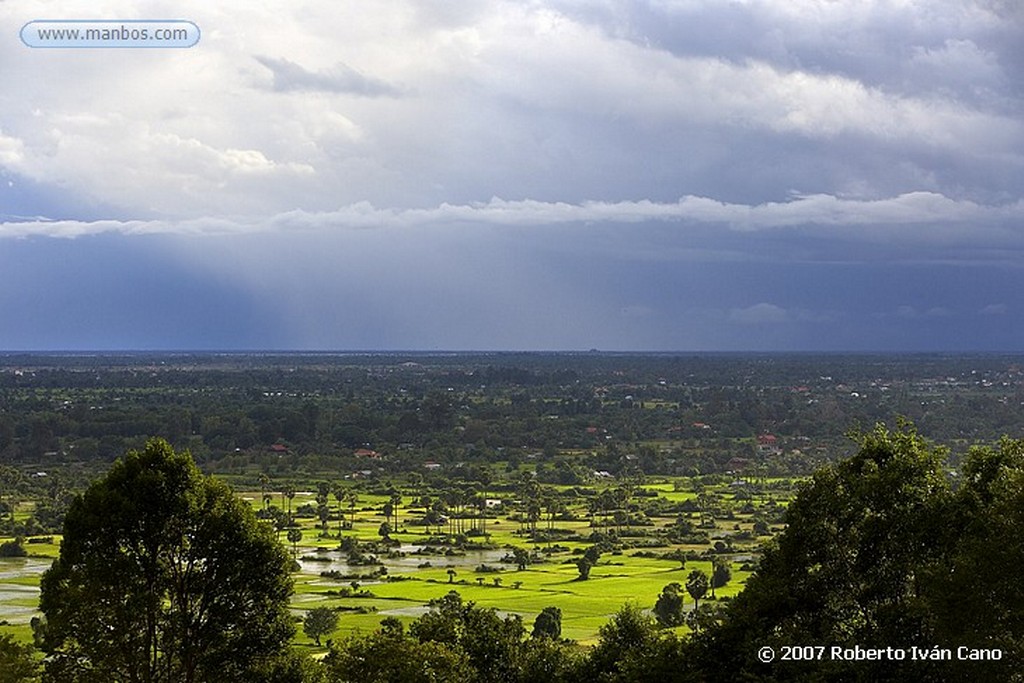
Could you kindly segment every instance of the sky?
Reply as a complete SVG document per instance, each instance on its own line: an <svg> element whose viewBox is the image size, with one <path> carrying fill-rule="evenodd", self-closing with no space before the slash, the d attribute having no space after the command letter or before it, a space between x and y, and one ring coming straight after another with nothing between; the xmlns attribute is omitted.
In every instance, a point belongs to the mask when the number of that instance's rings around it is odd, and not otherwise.
<svg viewBox="0 0 1024 683"><path fill-rule="evenodd" d="M0 350L545 350L694 351L1024 351L1024 5L1016 0L485 0L224 2L0 0ZM180 49L60 49L27 47L18 36L27 21L186 19L202 31L197 45Z"/></svg>

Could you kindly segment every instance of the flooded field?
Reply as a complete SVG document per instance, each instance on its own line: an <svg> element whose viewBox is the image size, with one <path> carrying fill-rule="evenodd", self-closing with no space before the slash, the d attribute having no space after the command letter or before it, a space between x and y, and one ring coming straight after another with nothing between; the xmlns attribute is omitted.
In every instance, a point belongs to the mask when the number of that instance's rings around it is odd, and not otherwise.
<svg viewBox="0 0 1024 683"><path fill-rule="evenodd" d="M0 558L0 622L5 621L10 624L27 624L31 618L38 610L39 588L35 585L27 585L16 580L28 578L33 579L33 584L38 582L38 578L52 563L48 560L33 558Z"/></svg>
<svg viewBox="0 0 1024 683"><path fill-rule="evenodd" d="M391 555L380 554L376 555L380 564L387 568L389 574L412 573L428 564L434 568L473 568L482 564L497 565L509 551L503 548L480 550L468 550L453 555L428 553L422 545L404 544L394 549ZM371 572L376 565L353 565L348 562L348 554L335 550L329 550L303 554L298 560L303 572L317 575L323 572L337 572L341 574L363 574Z"/></svg>

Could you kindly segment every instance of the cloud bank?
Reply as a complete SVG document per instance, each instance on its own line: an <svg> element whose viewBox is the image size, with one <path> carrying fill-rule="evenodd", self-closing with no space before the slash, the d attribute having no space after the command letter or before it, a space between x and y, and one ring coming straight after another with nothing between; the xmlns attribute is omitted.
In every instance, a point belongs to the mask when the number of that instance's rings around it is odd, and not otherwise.
<svg viewBox="0 0 1024 683"><path fill-rule="evenodd" d="M182 329L174 344L407 347L809 348L1019 348L1024 249L1024 20L1018 3L990 0L629 0L537 0L219 3L107 0L92 4L28 0L0 4L0 21L12 36L29 19L181 16L199 24L203 38L192 50L31 50L12 38L0 48L0 266L8 279L0 297L0 346L160 343L133 333L133 321L156 328L151 310L163 307ZM148 286L146 272L175 273Z"/></svg>

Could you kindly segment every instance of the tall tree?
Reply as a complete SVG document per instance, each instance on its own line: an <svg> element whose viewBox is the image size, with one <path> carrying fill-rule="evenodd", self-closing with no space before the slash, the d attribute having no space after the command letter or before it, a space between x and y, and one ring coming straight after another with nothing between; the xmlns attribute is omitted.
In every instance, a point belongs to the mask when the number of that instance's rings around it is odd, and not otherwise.
<svg viewBox="0 0 1024 683"><path fill-rule="evenodd" d="M262 505L264 508L268 506L270 501L269 492L269 487L270 481L269 476L265 473L260 473L258 477L260 488Z"/></svg>
<svg viewBox="0 0 1024 683"><path fill-rule="evenodd" d="M335 610L328 607L315 607L307 612L303 619L303 632L309 637L313 638L317 646L321 646L321 637L332 634L337 627L338 623L338 614Z"/></svg>
<svg viewBox="0 0 1024 683"><path fill-rule="evenodd" d="M721 625L710 628L697 640L693 660L702 662L704 680L737 680L752 672L779 680L792 680L808 673L809 664L777 661L769 667L757 659L758 648L797 643L826 643L846 647L884 647L894 644L929 648L940 642L934 626L937 604L956 604L960 612L971 603L977 578L984 574L978 564L956 570L965 574L961 593L933 589L933 581L940 585L953 574L949 561L965 528L945 473L945 450L926 441L908 424L891 431L883 426L857 436L860 446L855 456L817 472L787 508L787 529L768 546L755 575L724 612ZM832 677L815 680L949 680L950 662L824 662L814 667L833 670ZM969 470L965 490L972 488L976 475ZM1023 559L1017 553L1015 562L1019 568Z"/></svg>
<svg viewBox="0 0 1024 683"><path fill-rule="evenodd" d="M287 535L287 539L292 545L292 554L293 558L297 557L297 544L302 540L303 536L302 530L296 527L288 530Z"/></svg>
<svg viewBox="0 0 1024 683"><path fill-rule="evenodd" d="M332 493L335 498L338 508L338 535L339 539L342 537L344 520L343 504L347 499L347 489L343 484L335 483L332 487Z"/></svg>
<svg viewBox="0 0 1024 683"><path fill-rule="evenodd" d="M347 496L346 499L349 505L350 519L350 529L354 529L356 507L360 501L360 497L358 493L354 491L350 491Z"/></svg>
<svg viewBox="0 0 1024 683"><path fill-rule="evenodd" d="M580 680L597 681L618 681L661 680L653 676L638 676L638 672L646 668L645 660L654 649L659 639L654 620L634 604L626 604L605 624L599 629L600 636L598 644L589 651L583 663L583 671Z"/></svg>
<svg viewBox="0 0 1024 683"><path fill-rule="evenodd" d="M397 533L400 528L399 512L402 501L402 496L397 492L393 492L388 500L391 504L392 513L394 520L393 528Z"/></svg>
<svg viewBox="0 0 1024 683"><path fill-rule="evenodd" d="M674 582L664 587L655 604L653 612L659 624L664 627L671 627L680 625L683 621L683 608L684 600L680 583Z"/></svg>
<svg viewBox="0 0 1024 683"><path fill-rule="evenodd" d="M370 683L397 681L419 681L425 683L470 683L478 680L466 654L461 650L434 641L419 642L402 634L399 622L398 627L390 626L366 637L352 637L335 644L323 662L331 681L359 681Z"/></svg>
<svg viewBox="0 0 1024 683"><path fill-rule="evenodd" d="M687 591L693 599L695 603L694 609L699 609L699 602L707 592L710 584L708 575L701 570L695 569L688 575L685 587Z"/></svg>
<svg viewBox="0 0 1024 683"><path fill-rule="evenodd" d="M710 579L710 583L712 598L715 598L715 589L726 586L732 577L729 559L717 557L713 559L713 570Z"/></svg>
<svg viewBox="0 0 1024 683"><path fill-rule="evenodd" d="M150 440L142 452L132 451L114 464L109 473L72 502L66 517L59 557L42 578L40 606L46 617L45 643L47 680L70 681L220 682L250 680L285 654L294 629L287 607L292 585L288 572L290 560L267 527L258 522L250 508L223 483L201 475L188 453L176 453L165 440Z"/></svg>
<svg viewBox="0 0 1024 683"><path fill-rule="evenodd" d="M288 525L291 525L292 521L291 508L292 501L296 494L296 490L294 484L286 484L282 489L282 497L287 500L287 507Z"/></svg>
<svg viewBox="0 0 1024 683"><path fill-rule="evenodd" d="M317 515L320 521L322 532L326 535L328 527L328 522L330 515L329 505L330 485L328 482L318 482L318 490L315 500L317 504Z"/></svg>
<svg viewBox="0 0 1024 683"><path fill-rule="evenodd" d="M562 613L560 608L553 606L543 608L536 618L534 623L534 627L531 635L535 638L542 637L557 639L561 637L561 627Z"/></svg>

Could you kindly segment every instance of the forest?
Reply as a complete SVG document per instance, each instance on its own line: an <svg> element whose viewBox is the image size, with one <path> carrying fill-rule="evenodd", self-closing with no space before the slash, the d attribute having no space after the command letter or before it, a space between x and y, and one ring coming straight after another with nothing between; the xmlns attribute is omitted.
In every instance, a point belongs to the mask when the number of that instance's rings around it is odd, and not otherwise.
<svg viewBox="0 0 1024 683"><path fill-rule="evenodd" d="M0 680L533 681L1015 680L1021 667L1024 546L1014 541L1024 503L1021 359L1011 356L587 354L245 354L7 355L0 364L0 536L0 631ZM109 584L112 564L132 580ZM229 586L244 584L253 591L235 596Z"/></svg>

